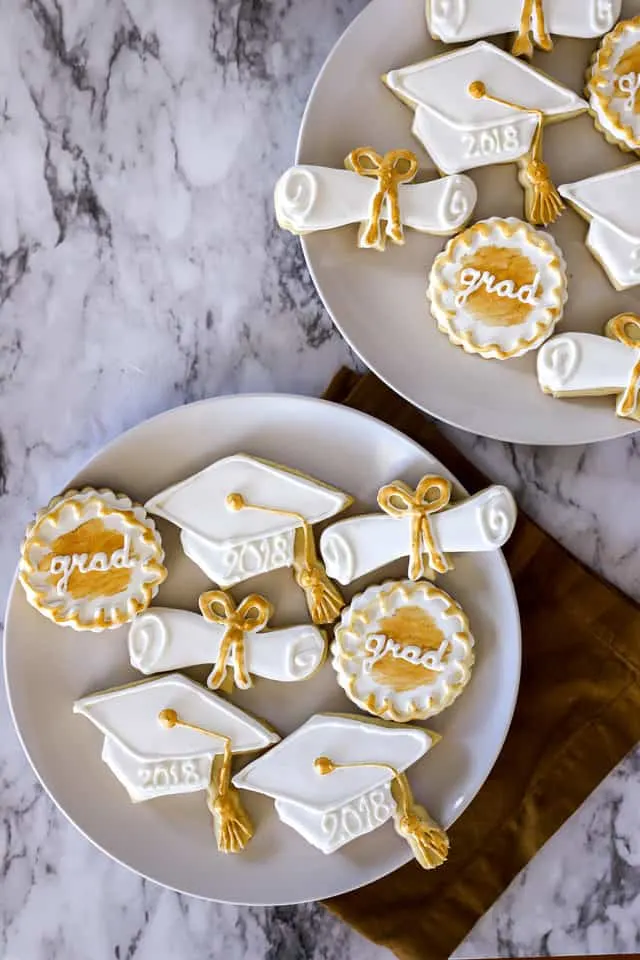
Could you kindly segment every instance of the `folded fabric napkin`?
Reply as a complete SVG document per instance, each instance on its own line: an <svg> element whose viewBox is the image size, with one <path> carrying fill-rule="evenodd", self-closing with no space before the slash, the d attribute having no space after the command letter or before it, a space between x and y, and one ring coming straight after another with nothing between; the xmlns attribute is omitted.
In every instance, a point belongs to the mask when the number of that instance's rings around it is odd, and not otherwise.
<svg viewBox="0 0 640 960"><path fill-rule="evenodd" d="M522 514L505 552L517 592L522 624L522 675L518 702L506 743L486 783L464 814L450 829L451 851L447 864L431 872L423 871L413 862L368 887L327 901L325 905L371 940L392 950L400 960L438 960L449 956L517 874L608 773L640 739L640 611L635 603L596 577ZM472 493L487 483L485 479L420 412L395 395L372 374L361 376L344 369L332 381L325 398L363 411L398 428L441 460Z"/></svg>

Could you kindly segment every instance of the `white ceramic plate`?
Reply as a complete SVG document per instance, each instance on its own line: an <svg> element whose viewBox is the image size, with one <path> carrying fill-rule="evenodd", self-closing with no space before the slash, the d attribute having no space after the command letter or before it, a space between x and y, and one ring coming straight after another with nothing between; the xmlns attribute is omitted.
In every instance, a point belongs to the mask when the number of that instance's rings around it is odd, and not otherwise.
<svg viewBox="0 0 640 960"><path fill-rule="evenodd" d="M258 831L244 854L229 857L217 852L204 794L165 798L134 805L100 759L102 737L96 727L71 712L72 701L88 693L139 678L126 658L126 628L95 635L55 626L28 605L20 585L15 583L8 606L5 636L5 668L11 708L24 747L41 781L68 818L104 852L148 878L183 892L226 902L276 905L328 897L373 881L409 860L409 849L389 824L327 857L277 820L271 800L255 795L243 795ZM221 457L241 450L293 466L355 494L359 506L373 509L378 485L397 477L415 483L424 472L443 469L440 464L401 434L371 418L339 406L316 400L274 395L221 398L179 408L140 425L114 441L72 483L102 485L125 491L140 501ZM451 824L473 798L496 760L511 719L519 681L520 661L519 619L511 578L501 553L460 557L455 571L446 577L446 586L469 613L477 644L477 665L468 689L454 706L430 724L444 733L444 741L410 772L418 797L442 823ZM357 711L337 685L332 667L327 663L313 679L286 687L261 679L253 689L233 695L237 702L270 721L285 736L316 711ZM160 523L170 574L157 599L157 604L196 609L198 594L210 586L202 573L181 552L176 528ZM275 625L306 620L304 599L285 570L243 584L236 598L259 588L276 604ZM406 575L406 561L394 570Z"/></svg>
<svg viewBox="0 0 640 960"><path fill-rule="evenodd" d="M391 247L382 254L356 248L356 226L310 235L302 241L310 272L326 307L341 332L366 363L396 391L435 417L475 433L516 442L551 444L581 443L621 436L639 429L635 421L616 418L614 398L555 400L540 392L535 373L535 353L510 361L490 361L466 354L437 329L426 300L427 277L432 261L446 241L407 230L405 247ZM421 167L418 180L436 175L432 161L409 132L414 114L381 83L380 74L452 49L432 40L427 32L423 0L372 0L334 47L315 84L304 115L298 143L297 162L341 167L345 157L356 146L371 145L381 152L406 146L417 153ZM551 230L565 253L569 276L569 302L558 330L583 330L601 333L606 320L623 311L640 312L640 288L617 294L584 244L587 224L569 209ZM573 181L632 162L621 151L605 142L587 115L545 130L545 155L557 184ZM523 196L513 165L470 172L480 190L475 219L491 216L523 216ZM533 64L580 93L588 62L597 42L556 38L554 52L536 55ZM640 0L624 5L626 16L640 13Z"/></svg>

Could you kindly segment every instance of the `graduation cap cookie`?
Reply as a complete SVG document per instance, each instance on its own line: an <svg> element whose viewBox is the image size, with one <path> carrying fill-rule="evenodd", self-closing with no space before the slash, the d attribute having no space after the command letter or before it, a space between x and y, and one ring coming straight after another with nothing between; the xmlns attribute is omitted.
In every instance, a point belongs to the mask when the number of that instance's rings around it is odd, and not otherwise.
<svg viewBox="0 0 640 960"><path fill-rule="evenodd" d="M253 685L253 676L286 682L303 680L313 675L325 660L327 641L324 632L309 624L281 629L264 630L274 609L266 599L258 595L247 596L237 607L230 595L221 590L204 592L199 601L202 615L183 610L155 607L134 621L129 631L128 646L131 664L142 673L148 674L208 663L215 664L206 683L212 689L223 687L228 669L232 670L232 680L238 688L245 689Z"/></svg>
<svg viewBox="0 0 640 960"><path fill-rule="evenodd" d="M451 504L451 481L436 475L425 475L413 490L402 481L394 481L382 487L377 494L382 513L347 518L328 527L320 537L320 550L328 575L343 586L401 557L410 556L408 575L413 581L423 577L433 579L436 573L445 573L453 567L449 554L497 550L505 544L513 531L518 509L510 491L504 486L494 485L467 499Z"/></svg>
<svg viewBox="0 0 640 960"><path fill-rule="evenodd" d="M384 250L387 237L395 244L404 244L403 225L428 234L450 235L456 232L471 218L477 199L477 190L471 178L459 175L417 184L411 183L417 173L418 163L415 154L407 150L394 150L382 156L369 146L352 151L345 161L346 170L315 166L294 166L282 175L275 188L275 209L279 226L299 236L356 223L360 224L358 247Z"/></svg>
<svg viewBox="0 0 640 960"><path fill-rule="evenodd" d="M275 732L240 709L179 674L173 674L96 693L74 702L74 712L87 716L104 735L102 758L126 790L134 803L168 795L205 791L208 805L213 817L218 848L223 852L236 852L244 848L253 833L252 825L231 782L232 755L264 750L281 739Z"/></svg>
<svg viewBox="0 0 640 960"><path fill-rule="evenodd" d="M391 71L382 78L392 92L415 111L412 131L430 154L440 171L448 175L488 165L517 162L521 182L525 190L525 218L534 224L546 225L556 220L562 209L562 203L550 178L550 172L542 157L542 136L544 125L573 117L587 110L587 104L570 90L487 42L481 41L474 45L400 69Z"/></svg>
<svg viewBox="0 0 640 960"><path fill-rule="evenodd" d="M553 46L552 35L586 38L597 37L611 30L621 13L622 0L529 0L435 0L426 0L426 13L429 30L433 37L447 43L460 43L484 37L518 31L511 50L515 56L531 56L535 46L548 52Z"/></svg>
<svg viewBox="0 0 640 960"><path fill-rule="evenodd" d="M342 614L332 647L333 665L340 685L350 699L362 709L386 720L401 722L428 718L441 712L453 703L469 681L474 660L474 641L466 615L453 598L427 581L394 581L372 586L354 598Z"/></svg>
<svg viewBox="0 0 640 960"><path fill-rule="evenodd" d="M605 327L605 337L587 333L570 333L551 338L537 356L537 377L542 391L555 397L618 396L616 412L619 417L640 420L640 317L634 314L621 314L608 321Z"/></svg>
<svg viewBox="0 0 640 960"><path fill-rule="evenodd" d="M350 496L328 485L282 466L243 454L237 454L218 461L191 477L157 494L145 505L149 511L181 527L181 541L186 554L219 586L228 587L260 574L283 567L292 567L297 584L304 590L313 622L319 624L334 622L344 603L339 591L328 579L316 553L313 525L329 518L347 508L353 500Z"/></svg>
<svg viewBox="0 0 640 960"><path fill-rule="evenodd" d="M39 511L25 533L19 564L19 578L30 604L57 624L79 630L99 631L118 627L128 622L148 606L166 577L162 545L153 521L142 507L123 494L87 487L81 490L69 490L64 495L53 498L47 507Z"/></svg>
<svg viewBox="0 0 640 960"><path fill-rule="evenodd" d="M234 786L273 797L279 818L325 854L333 853L351 841L378 828L392 818L398 833L408 842L417 861L425 869L436 867L446 860L449 845L447 835L414 799L404 771L415 763L440 739L438 735L417 727L393 728L379 722L348 715L320 714L314 716L267 754L245 767L234 779Z"/></svg>
<svg viewBox="0 0 640 960"><path fill-rule="evenodd" d="M588 248L603 267L614 287L619 290L625 290L640 284L640 162L580 181L560 186L558 191L589 223L586 243Z"/></svg>
<svg viewBox="0 0 640 960"><path fill-rule="evenodd" d="M640 152L640 15L632 19L620 22L604 39L593 59L587 82L587 95L589 99L589 109L599 129L608 141L626 151Z"/></svg>

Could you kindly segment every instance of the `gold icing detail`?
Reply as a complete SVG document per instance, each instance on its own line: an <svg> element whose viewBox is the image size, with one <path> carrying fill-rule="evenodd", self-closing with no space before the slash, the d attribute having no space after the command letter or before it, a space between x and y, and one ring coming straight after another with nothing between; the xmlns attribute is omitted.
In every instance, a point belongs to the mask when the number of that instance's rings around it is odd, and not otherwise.
<svg viewBox="0 0 640 960"><path fill-rule="evenodd" d="M403 647L411 646L420 648L421 653L438 649L446 638L431 616L418 606L409 606L398 609L392 616L380 620L380 628L377 632ZM396 692L405 692L436 680L438 673L418 663L411 663L405 659L388 653L374 663L371 672L372 677L383 685L392 687ZM449 643L444 655L448 655L452 649Z"/></svg>
<svg viewBox="0 0 640 960"><path fill-rule="evenodd" d="M299 525L294 534L294 558L293 569L296 582L304 591L312 621L315 625L332 623L346 604L340 592L327 576L324 566L318 557L312 526L303 515L297 512L256 504L248 503L240 493L232 492L226 496L227 507L235 511L248 509L291 518L297 521Z"/></svg>
<svg viewBox="0 0 640 960"><path fill-rule="evenodd" d="M630 92L628 80L631 80L631 95L633 99L633 113L640 113L640 41L624 52L614 69L617 87L616 96L622 98L629 98Z"/></svg>
<svg viewBox="0 0 640 960"><path fill-rule="evenodd" d="M531 24L532 16L535 12L535 24L533 32L535 44L541 49L548 52L553 49L553 43L546 27L543 0L522 0L521 14L518 34L512 46L512 56L523 56L530 58L533 54L533 45L531 39Z"/></svg>
<svg viewBox="0 0 640 960"><path fill-rule="evenodd" d="M224 735L184 721L175 710L168 708L158 713L158 721L166 730L178 726L193 730L215 739L222 740L224 745L222 761L215 757L212 764L210 781L207 791L207 804L213 818L218 849L225 853L236 853L242 851L252 837L254 832L252 823L241 802L239 794L231 783L231 770L233 753L231 738Z"/></svg>
<svg viewBox="0 0 640 960"><path fill-rule="evenodd" d="M361 247L383 249L385 244L381 221L384 214L383 207L386 198L388 206L389 218L388 234L393 243L400 245L404 244L404 238L398 198L398 185L414 180L418 168L417 157L412 151L400 149L388 152L383 157L370 147L361 147L352 151L345 160L345 167L362 176L378 178L378 189L372 200L369 221L365 228L360 241Z"/></svg>
<svg viewBox="0 0 640 960"><path fill-rule="evenodd" d="M273 606L263 597L256 594L246 597L237 607L229 594L221 590L212 590L202 594L199 598L199 607L204 618L208 621L226 627L225 632L222 638L215 667L209 676L207 682L208 688L217 689L223 686L227 680L227 666L231 665L233 672L233 681L238 688L247 689L252 686L252 680L246 668L245 651L245 634L256 632L264 628L273 613Z"/></svg>
<svg viewBox="0 0 640 960"><path fill-rule="evenodd" d="M618 23L616 27L605 36L600 47L593 55L591 64L587 71L586 95L594 99L608 125L602 124L602 119L590 104L589 111L595 122L596 127L604 136L607 141L626 152L640 151L640 133L636 132L631 125L623 122L618 109L612 106L612 101L619 98L614 84L614 93L607 90L609 86L609 73L614 74L615 66L616 46L627 31L640 31L640 15Z"/></svg>
<svg viewBox="0 0 640 960"><path fill-rule="evenodd" d="M431 527L429 516L448 506L451 494L451 483L443 477L428 475L421 479L414 491L402 481L396 481L381 488L378 493L377 502L381 509L390 516L397 518L411 517L411 537L409 575L410 579L417 580L426 574L423 550L426 552L428 565L434 572L445 573L453 568L448 558L438 550Z"/></svg>
<svg viewBox="0 0 640 960"><path fill-rule="evenodd" d="M49 570L53 556L87 555L91 557L99 552L109 556L125 547L125 538L122 533L108 528L102 519L95 518L84 523L53 541L50 546L51 554L43 558L44 569ZM70 574L65 592L74 599L96 599L101 596L111 597L125 591L129 585L132 574L130 566L120 569L111 569L104 571L92 571L84 573L75 568ZM63 572L50 576L50 583L55 587L63 576ZM131 554L131 559L137 559Z"/></svg>
<svg viewBox="0 0 640 960"><path fill-rule="evenodd" d="M468 88L469 95L476 99L483 99L536 117L537 123L529 153L519 160L521 175L525 188L525 217L532 224L545 226L556 221L564 208L564 204L550 177L550 171L542 156L542 142L545 117L543 111L535 108L530 108L502 98L487 91L486 86L482 81L473 81Z"/></svg>
<svg viewBox="0 0 640 960"><path fill-rule="evenodd" d="M611 319L605 327L605 333L609 338L614 339L636 351L640 351L640 316L633 314L621 314ZM636 359L628 384L624 392L620 397L617 406L617 413L620 417L639 419L640 415L638 406L640 387L640 359Z"/></svg>
<svg viewBox="0 0 640 960"><path fill-rule="evenodd" d="M516 249L491 245L477 250L463 260L460 267L459 275L465 269L474 269L481 273L486 272L495 278L496 282L511 281L516 289L531 285L537 277L536 267L527 256ZM489 326L514 326L525 322L535 305L516 299L500 296L483 285L466 299L466 304L470 311L480 318ZM538 295L535 289L533 296Z"/></svg>
<svg viewBox="0 0 640 960"><path fill-rule="evenodd" d="M416 860L423 869L433 869L446 861L449 849L449 841L446 832L433 820L424 807L416 803L406 775L390 764L371 761L362 761L347 763L338 763L327 757L318 757L313 761L314 767L320 775L329 775L344 769L365 768L376 768L388 771L391 775L391 792L396 806L393 815L395 829L409 844Z"/></svg>

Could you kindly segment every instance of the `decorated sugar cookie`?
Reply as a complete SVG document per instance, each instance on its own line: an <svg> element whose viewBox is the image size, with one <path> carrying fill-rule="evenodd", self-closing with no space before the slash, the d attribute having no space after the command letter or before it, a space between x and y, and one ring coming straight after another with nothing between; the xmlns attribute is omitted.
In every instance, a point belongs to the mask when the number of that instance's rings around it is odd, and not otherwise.
<svg viewBox="0 0 640 960"><path fill-rule="evenodd" d="M306 840L325 854L334 853L348 843L379 828L391 818L398 834L408 842L419 865L425 869L435 868L447 859L449 844L446 833L414 799L405 770L417 762L440 739L438 735L417 727L395 728L381 722L349 715L317 714L264 756L251 763L233 778L235 786L274 798L276 811L281 821L295 830Z"/></svg>
<svg viewBox="0 0 640 960"><path fill-rule="evenodd" d="M518 162L520 179L525 191L525 218L535 225L546 225L555 221L562 210L562 203L552 181L549 169L543 160L542 143L543 128L546 124L574 117L587 109L587 104L570 90L487 42L481 41L474 45L400 69L393 70L383 77L384 82L401 100L414 110L413 133L428 151L441 172L451 174L498 163Z"/></svg>
<svg viewBox="0 0 640 960"><path fill-rule="evenodd" d="M589 99L589 109L596 122L596 126L603 132L607 140L624 150L640 152L640 16L620 22L605 38L594 56L587 80L587 95Z"/></svg>
<svg viewBox="0 0 640 960"><path fill-rule="evenodd" d="M474 659L474 642L466 615L449 595L426 581L401 581L372 586L356 597L343 612L332 647L333 663L340 685L350 699L365 711L387 720L402 722L428 718L439 713L454 702L469 681Z"/></svg>
<svg viewBox="0 0 640 960"><path fill-rule="evenodd" d="M72 490L52 500L47 507L38 512L34 521L28 528L23 542L19 567L19 577L31 606L58 624L80 630L98 631L117 627L131 620L149 605L166 576L162 546L154 524L140 505L133 503L127 496L104 489L97 490L87 487L80 491Z"/></svg>
<svg viewBox="0 0 640 960"><path fill-rule="evenodd" d="M411 183L417 173L418 163L415 154L407 150L395 150L382 156L370 147L355 149L345 160L345 170L309 165L291 167L278 181L275 191L275 209L279 225L297 235L336 228L355 223L359 223L358 247L384 250L387 237L395 244L404 244L403 225L428 234L453 235L471 218L477 199L476 186L469 177L454 176L418 184Z"/></svg>
<svg viewBox="0 0 640 960"><path fill-rule="evenodd" d="M449 554L495 550L503 546L511 536L517 515L517 506L507 487L494 485L474 496L450 506L451 482L443 477L428 475L422 478L414 491L402 481L395 481L382 487L378 494L378 503L384 513L352 517L337 522L326 529L320 538L320 549L328 576L345 585L401 557L410 556L408 575L413 581L425 576L432 580L436 573L445 573L454 566Z"/></svg>
<svg viewBox="0 0 640 960"><path fill-rule="evenodd" d="M134 803L164 796L202 791L206 792L208 806L213 818L219 851L235 853L243 849L253 834L253 827L231 782L232 755L264 750L281 739L275 732L240 709L179 674L173 674L96 693L76 701L73 712L87 716L104 735L102 759L125 788Z"/></svg>
<svg viewBox="0 0 640 960"><path fill-rule="evenodd" d="M145 505L149 511L181 527L181 541L185 553L219 586L228 587L260 574L284 567L292 567L296 581L304 591L313 622L317 624L332 623L344 605L341 594L328 578L316 554L313 525L329 518L347 508L353 500L350 496L332 487L285 467L243 454L237 454L218 461L191 477L157 494Z"/></svg>
<svg viewBox="0 0 640 960"><path fill-rule="evenodd" d="M607 322L604 336L586 333L570 333L552 338L539 352L537 360L537 374L542 391L556 397L582 397L608 395L618 396L616 412L619 417L640 420L640 317L633 314L621 314Z"/></svg>
<svg viewBox="0 0 640 960"><path fill-rule="evenodd" d="M459 43L518 30L512 49L513 55L530 57L535 47L545 51L553 49L553 35L583 38L598 37L612 29L620 15L622 0L539 0L500 0L494 3L483 0L426 0L427 23L432 36L446 43Z"/></svg>
<svg viewBox="0 0 640 960"><path fill-rule="evenodd" d="M494 218L474 224L450 241L445 249L433 262L427 291L432 313L440 329L454 343L467 351L489 359L511 359L538 347L549 336L562 316L567 297L566 266L560 249L549 234L532 229L528 224L513 218L505 219Z"/></svg>
<svg viewBox="0 0 640 960"><path fill-rule="evenodd" d="M613 286L619 290L625 290L640 284L640 162L558 188L560 193L590 223L586 241L587 247L604 268Z"/></svg>
<svg viewBox="0 0 640 960"><path fill-rule="evenodd" d="M129 631L128 645L131 664L142 673L149 674L209 663L215 664L206 683L212 689L221 688L229 671L234 685L242 690L253 686L253 676L288 682L307 679L323 664L326 655L327 643L324 632L309 624L270 630L265 629L274 609L264 597L255 594L245 598L237 607L229 594L219 590L203 593L199 601L202 615L176 609L153 608L135 621Z"/></svg>

